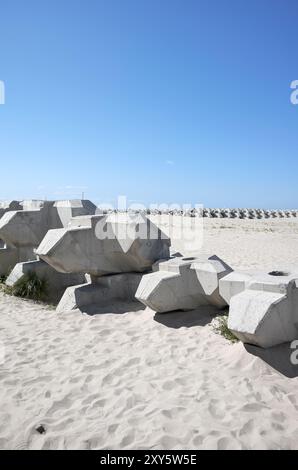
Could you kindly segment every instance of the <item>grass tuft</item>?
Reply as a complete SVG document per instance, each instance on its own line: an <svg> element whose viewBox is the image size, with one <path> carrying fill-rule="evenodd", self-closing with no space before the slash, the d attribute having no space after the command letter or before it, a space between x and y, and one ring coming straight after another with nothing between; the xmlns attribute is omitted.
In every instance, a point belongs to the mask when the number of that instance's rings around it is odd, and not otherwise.
<svg viewBox="0 0 298 470"><path fill-rule="evenodd" d="M45 279L40 279L35 272L30 272L17 281L12 287L5 286L5 292L10 295L38 301L41 301L45 299L47 295L47 283Z"/></svg>
<svg viewBox="0 0 298 470"><path fill-rule="evenodd" d="M222 335L224 338L233 343L239 342L239 340L232 332L228 327L228 316L229 315L225 314L224 315L220 315L215 318L214 326L213 327L215 332L218 334Z"/></svg>

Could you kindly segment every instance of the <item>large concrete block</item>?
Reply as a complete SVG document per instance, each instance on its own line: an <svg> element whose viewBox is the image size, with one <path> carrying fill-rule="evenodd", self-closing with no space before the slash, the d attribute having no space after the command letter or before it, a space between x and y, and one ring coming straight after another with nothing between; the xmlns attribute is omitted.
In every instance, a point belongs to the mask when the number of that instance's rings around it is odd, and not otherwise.
<svg viewBox="0 0 298 470"><path fill-rule="evenodd" d="M87 214L94 214L96 210L96 206L89 201L76 200L60 201L49 201L29 200L18 203L15 201L5 207L10 209L14 208L16 210L6 210L0 221L0 237L1 243L0 248L7 249L6 255L3 251L0 257L0 272L7 273L7 265L13 267L16 262L30 261L36 259L35 250L38 246L45 235L50 228L60 228L68 225L73 216L83 216ZM8 256L11 256L11 260L7 261ZM4 263L1 266L1 257Z"/></svg>
<svg viewBox="0 0 298 470"><path fill-rule="evenodd" d="M18 201L0 201L0 219L6 212L14 210L22 210L22 207L20 202ZM5 242L0 237L0 249L3 248L5 248ZM1 270L1 263L0 265L0 272ZM1 276L1 272L0 274Z"/></svg>
<svg viewBox="0 0 298 470"><path fill-rule="evenodd" d="M18 211L10 211L5 213L0 220L0 237L4 240L7 245L12 246L16 248L21 246L23 247L28 246L32 247L37 246L42 239L46 232L46 227L43 221L43 211L39 210L26 211L20 210Z"/></svg>
<svg viewBox="0 0 298 470"><path fill-rule="evenodd" d="M17 263L6 280L6 285L13 286L27 275L30 273L35 273L39 279L44 279L46 282L46 293L45 300L55 303L59 302L64 293L66 288L87 282L87 276L83 274L67 274L59 273L46 263L40 260L18 263Z"/></svg>
<svg viewBox="0 0 298 470"><path fill-rule="evenodd" d="M74 286L67 288L57 307L56 311L59 313L67 312L76 309L78 309L83 312L96 312L96 309L109 306L118 301L135 302L135 294L142 277L142 274L138 273L124 273L107 276L103 276L92 280L92 283Z"/></svg>
<svg viewBox="0 0 298 470"><path fill-rule="evenodd" d="M167 312L177 310L187 310L194 309L202 305L214 305L220 308L226 306L226 303L219 293L219 279L231 272L231 268L216 256L205 255L201 255L197 257L185 258L173 258L167 261L161 261L156 263L153 268L154 272L144 275L137 291L136 298L151 309L159 313Z"/></svg>
<svg viewBox="0 0 298 470"><path fill-rule="evenodd" d="M96 207L89 201L70 200L66 201L22 201L23 210L18 210L6 212L2 217L0 221L0 238L5 241L8 245L17 247L24 246L37 247L49 229L60 228L67 226L72 217L95 213Z"/></svg>
<svg viewBox="0 0 298 470"><path fill-rule="evenodd" d="M70 226L64 229L49 231L38 248L36 253L44 260L58 271L67 273L74 272L86 272L93 276L99 276L116 273L127 272L142 272L150 270L156 260L169 257L170 240L151 222L142 214L133 215L120 213L103 216L78 217L72 220Z"/></svg>
<svg viewBox="0 0 298 470"><path fill-rule="evenodd" d="M277 345L281 343L297 339L298 335L298 291L297 286L298 272L288 273L274 271L270 273L251 272L243 273L234 272L220 281L220 294L229 302L230 306L228 322L228 326L231 330L241 341L264 347L269 347Z"/></svg>

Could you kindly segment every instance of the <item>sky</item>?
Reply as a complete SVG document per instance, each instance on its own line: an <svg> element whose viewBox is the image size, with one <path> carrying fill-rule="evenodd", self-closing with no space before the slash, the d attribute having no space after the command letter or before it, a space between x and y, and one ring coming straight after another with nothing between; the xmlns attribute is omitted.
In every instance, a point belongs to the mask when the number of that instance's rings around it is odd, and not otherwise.
<svg viewBox="0 0 298 470"><path fill-rule="evenodd" d="M115 203L119 195L127 196L128 203L153 204L202 204L207 207L237 207L298 208L298 161L297 154L298 106L291 104L291 82L298 79L298 0L0 0L0 79L5 85L5 104L0 106L0 199L48 198L53 199L87 198L97 202Z"/></svg>

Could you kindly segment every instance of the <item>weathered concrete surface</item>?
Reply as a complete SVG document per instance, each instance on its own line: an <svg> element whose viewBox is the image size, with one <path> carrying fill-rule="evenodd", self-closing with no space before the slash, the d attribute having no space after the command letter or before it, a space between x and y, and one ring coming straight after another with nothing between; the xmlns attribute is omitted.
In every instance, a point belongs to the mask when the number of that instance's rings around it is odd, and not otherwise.
<svg viewBox="0 0 298 470"><path fill-rule="evenodd" d="M221 295L219 291L219 284L220 280L225 278L228 274L232 272L232 268L229 266L222 260L215 255L213 256L206 256L202 255L202 256L196 258L196 260L192 263L191 267L196 273L199 282L202 289L204 293L207 297L209 302L210 303L221 308L226 306L226 301Z"/></svg>
<svg viewBox="0 0 298 470"><path fill-rule="evenodd" d="M10 247L3 247L1 248L0 249L0 276L6 276L13 268L18 261L18 250L15 249Z"/></svg>
<svg viewBox="0 0 298 470"><path fill-rule="evenodd" d="M63 201L57 201L54 203L54 207L57 211L58 216L63 228L66 227L70 222L72 218L89 215L95 215L97 208L90 200L65 200Z"/></svg>
<svg viewBox="0 0 298 470"><path fill-rule="evenodd" d="M240 293L249 287L250 282L254 276L257 276L261 273L258 271L233 271L219 281L219 290L220 294L225 300L229 304L232 297Z"/></svg>
<svg viewBox="0 0 298 470"><path fill-rule="evenodd" d="M19 281L26 275L33 272L41 279L45 279L47 293L45 300L55 303L59 302L65 291L65 289L71 286L87 282L87 277L83 274L65 274L59 273L46 263L40 260L18 263L17 263L8 277L6 281L6 285L11 286L15 285Z"/></svg>
<svg viewBox="0 0 298 470"><path fill-rule="evenodd" d="M0 218L7 212L13 210L22 210L22 207L20 202L18 201L1 201L0 204ZM5 242L0 237L0 249L3 248L5 248ZM0 276L1 274L1 264L0 265Z"/></svg>
<svg viewBox="0 0 298 470"><path fill-rule="evenodd" d="M64 229L49 231L38 248L37 253L40 257L58 271L66 273L75 272L86 272L93 276L99 276L127 272L142 272L150 270L156 260L169 257L170 240L153 224L144 215L116 214L110 214L106 216L79 217L72 220L70 226Z"/></svg>
<svg viewBox="0 0 298 470"><path fill-rule="evenodd" d="M228 322L228 326L231 330L241 341L266 348L280 344L284 342L291 341L298 338L298 291L297 287L298 271L291 273L280 273L276 272L277 275L272 275L265 273L233 273L229 275L220 282L220 293L227 299L229 299L230 306Z"/></svg>
<svg viewBox="0 0 298 470"><path fill-rule="evenodd" d="M70 201L23 201L24 210L10 211L5 213L0 221L0 238L6 242L9 246L20 247L37 247L49 229L54 228L61 228L67 226L72 217L80 215L91 214L95 213L96 207L89 201Z"/></svg>
<svg viewBox="0 0 298 470"><path fill-rule="evenodd" d="M0 240L3 241L2 247L6 252L3 251L0 256L0 271L3 274L7 273L8 266L11 268L18 262L28 261L36 259L35 250L38 246L45 235L50 228L59 228L68 225L72 217L75 216L95 213L97 207L89 201L74 200L64 201L49 201L29 200L20 202L21 210L10 210L5 212L0 220ZM9 206L16 206L15 202Z"/></svg>
<svg viewBox="0 0 298 470"><path fill-rule="evenodd" d="M280 293L286 293L289 283L294 279L298 278L298 268L296 272L282 272L282 275L273 275L278 273L278 271L272 275L269 273L265 273L261 271L251 270L253 271L233 271L219 281L219 290L220 294L225 300L229 304L232 298L236 295L248 289L255 290L259 290Z"/></svg>
<svg viewBox="0 0 298 470"><path fill-rule="evenodd" d="M159 313L167 312L177 310L187 310L194 309L202 305L214 305L220 308L226 306L226 303L219 293L219 279L231 271L231 268L215 256L205 255L200 255L199 257L193 258L173 258L167 261L161 261L156 263L153 268L154 272L143 276L142 280L136 293L136 298L151 309Z"/></svg>
<svg viewBox="0 0 298 470"><path fill-rule="evenodd" d="M138 273L123 273L106 276L103 276L95 279L90 283L69 287L65 292L58 305L56 310L58 313L67 312L75 309L79 309L83 312L88 312L91 307L94 312L94 309L108 306L118 301L132 302L135 301L135 294L142 277L142 274Z"/></svg>

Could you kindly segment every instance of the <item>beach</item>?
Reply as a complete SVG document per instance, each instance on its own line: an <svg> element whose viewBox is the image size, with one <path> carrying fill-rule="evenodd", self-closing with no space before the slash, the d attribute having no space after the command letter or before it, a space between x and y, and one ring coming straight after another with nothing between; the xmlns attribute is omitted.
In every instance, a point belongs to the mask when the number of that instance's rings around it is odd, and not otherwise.
<svg viewBox="0 0 298 470"><path fill-rule="evenodd" d="M214 331L214 319L219 312L212 306L189 312L157 314L137 303L112 305L94 315L85 315L77 311L56 313L54 309L42 304L13 297L0 293L0 360L0 449L292 449L298 449L298 371L290 363L291 350L287 344L266 351L238 343L233 344ZM277 269L291 270L298 267L298 219L243 220L235 219L204 219L204 239L202 250L219 256L234 269L272 270Z"/></svg>

